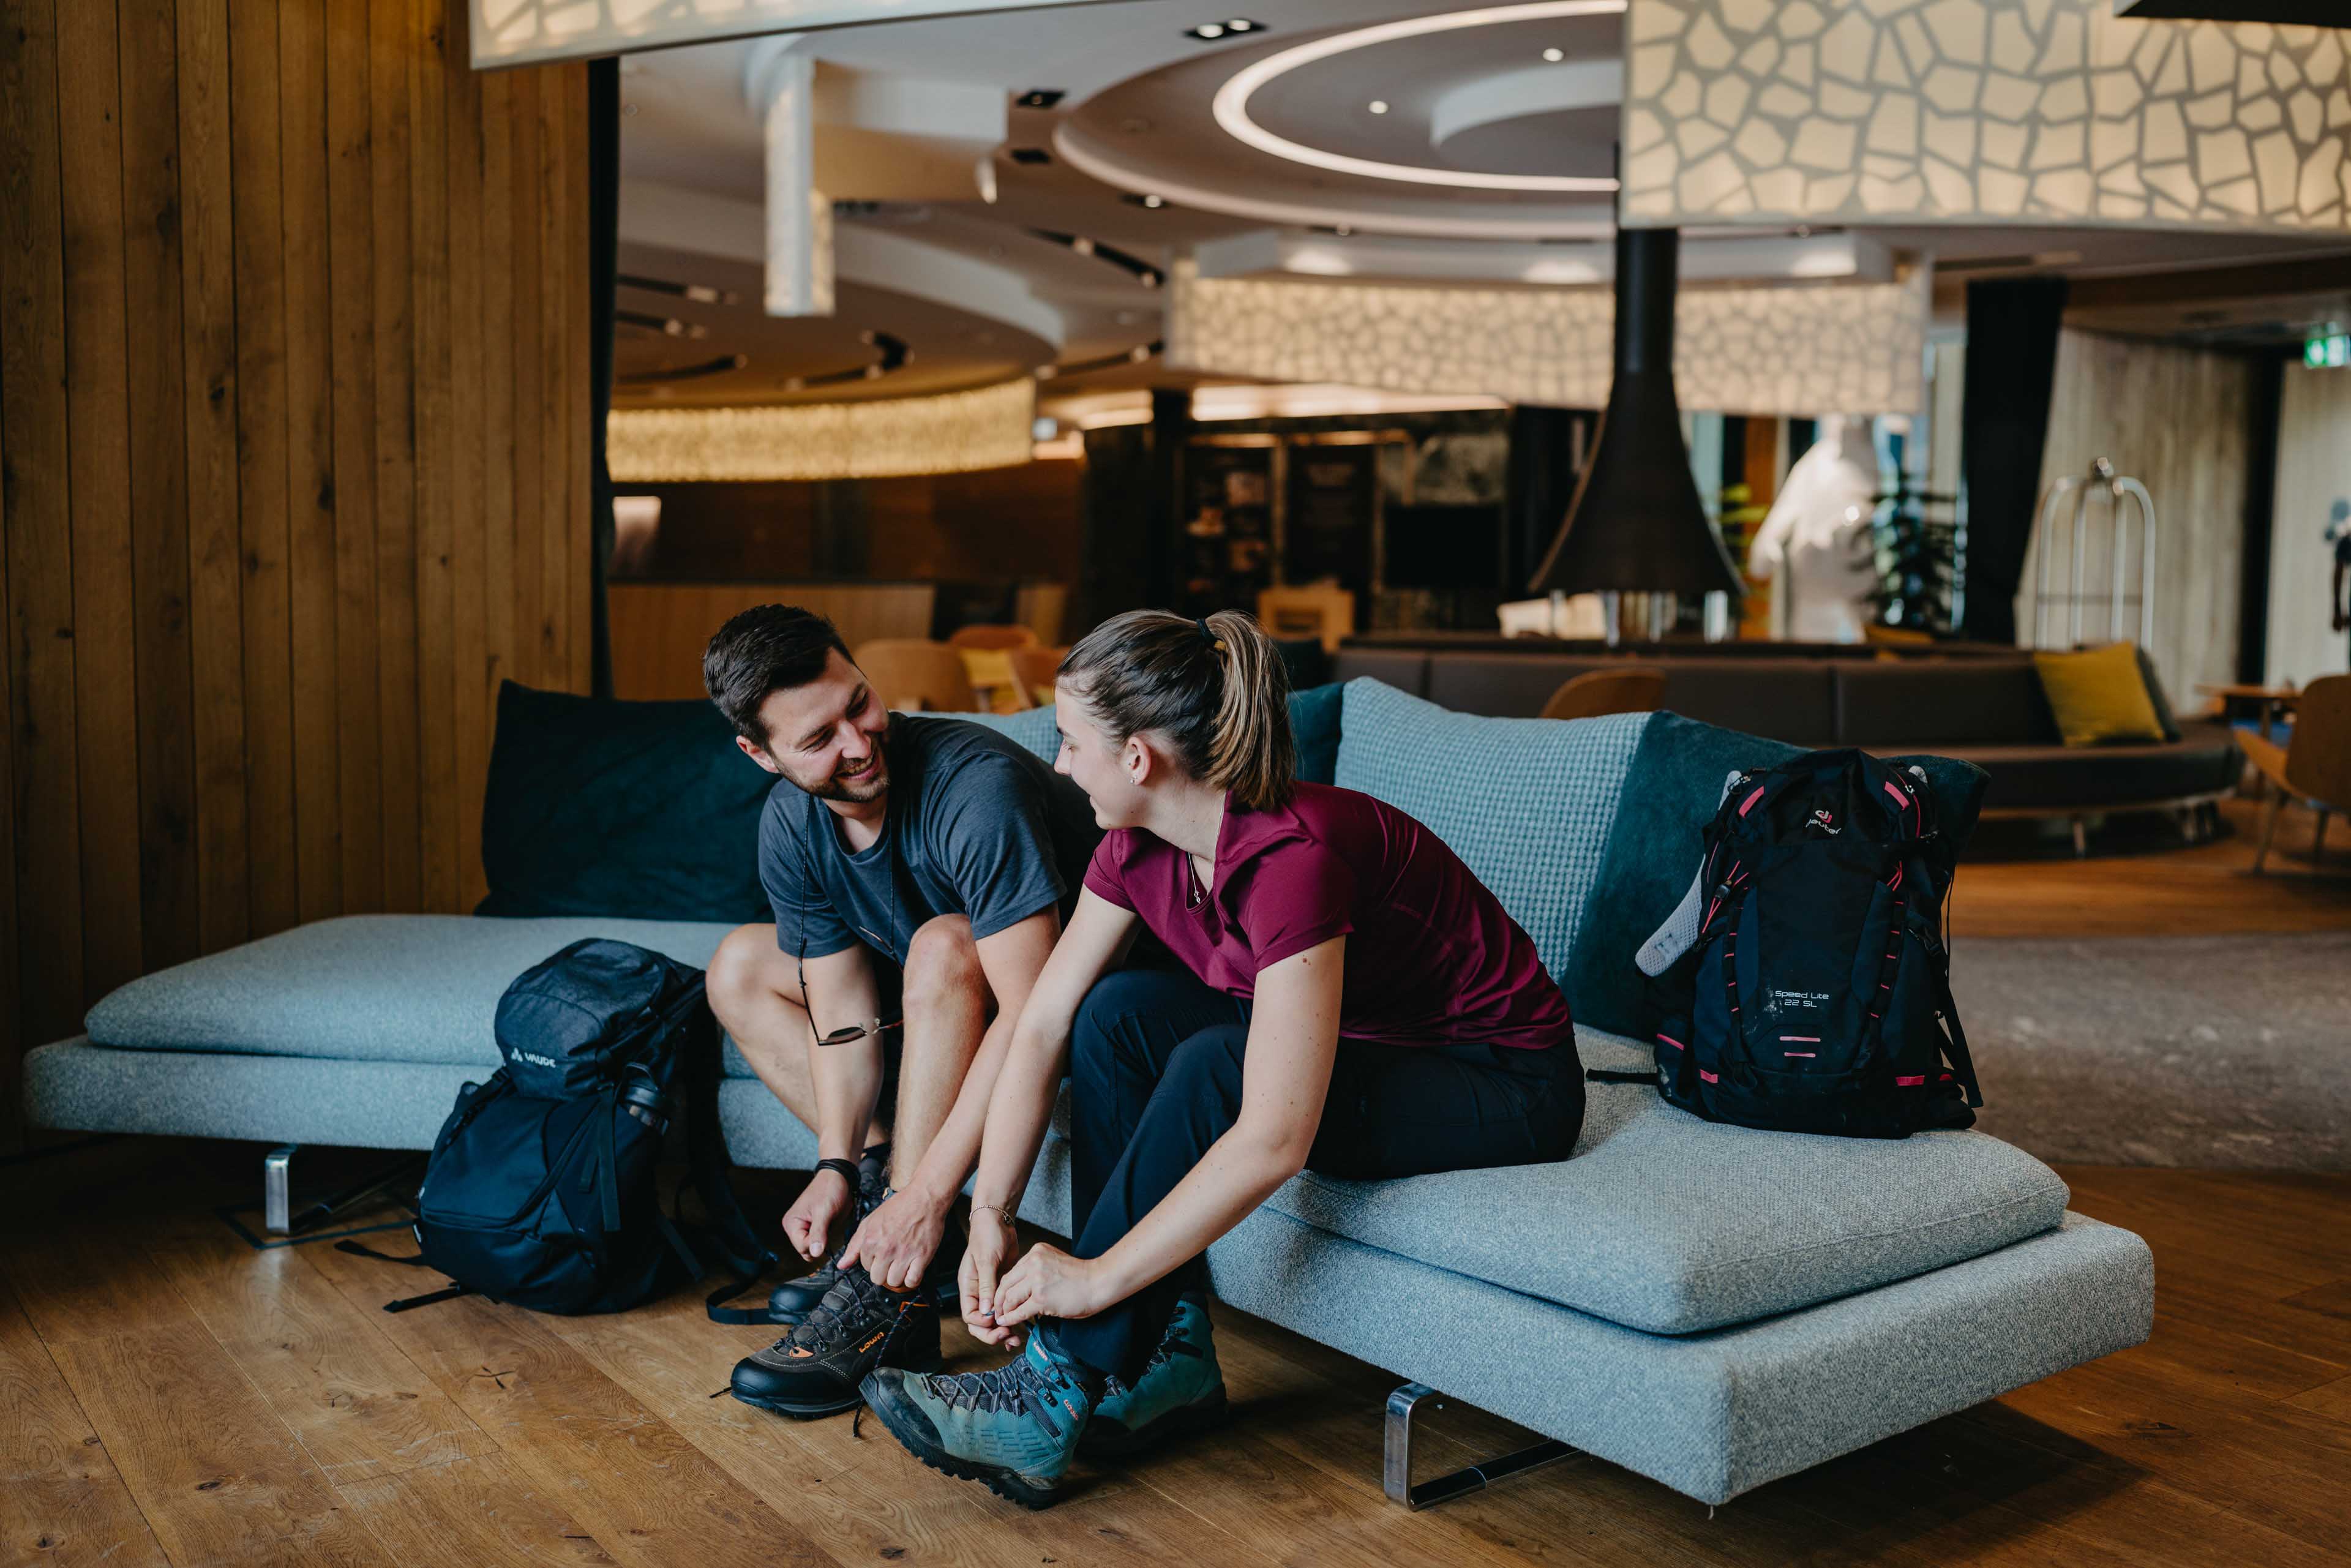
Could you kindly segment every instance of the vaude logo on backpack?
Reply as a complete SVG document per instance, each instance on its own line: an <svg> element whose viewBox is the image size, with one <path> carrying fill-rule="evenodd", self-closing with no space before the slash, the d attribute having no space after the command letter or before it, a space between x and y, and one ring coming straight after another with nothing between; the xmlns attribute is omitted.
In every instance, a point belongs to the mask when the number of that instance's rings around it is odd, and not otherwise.
<svg viewBox="0 0 2351 1568"><path fill-rule="evenodd" d="M1982 1103L1951 996L1942 923L1954 852L1939 829L1923 770L1900 772L1855 749L1814 752L1777 768L1734 775L1705 838L1700 873L1678 918L1690 945L1653 977L1650 993L1660 1093L1673 1103L1711 1120L1765 1129L1896 1139L1925 1127L1967 1127ZM1669 936L1663 930L1644 951L1644 969Z"/></svg>
<svg viewBox="0 0 2351 1568"><path fill-rule="evenodd" d="M703 972L629 943L590 938L569 946L517 977L498 1002L494 1027L506 1064L482 1083L465 1085L436 1139L417 1202L418 1259L455 1281L450 1290L390 1304L392 1312L469 1292L555 1314L623 1311L703 1274L714 1252L747 1280L770 1261L735 1202L716 1114L717 1028L706 1004ZM660 1207L654 1169L671 1124L682 1115L692 1177L716 1233L688 1234ZM721 1314L715 1304L734 1284L713 1296L714 1318L765 1322L765 1313ZM381 1257L352 1242L344 1249Z"/></svg>

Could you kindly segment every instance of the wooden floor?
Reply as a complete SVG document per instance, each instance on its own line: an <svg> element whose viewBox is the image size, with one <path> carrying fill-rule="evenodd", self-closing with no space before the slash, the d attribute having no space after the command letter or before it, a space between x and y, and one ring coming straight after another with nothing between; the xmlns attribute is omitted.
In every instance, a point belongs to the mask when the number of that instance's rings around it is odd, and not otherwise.
<svg viewBox="0 0 2351 1568"><path fill-rule="evenodd" d="M2061 836L2045 848L2031 853L2028 824L1989 824L1956 877L1952 905L1955 936L2063 936L2292 932L2351 929L2351 823L2335 820L2325 856L2313 867L2314 814L2296 808L2283 814L2264 875L2251 875L2260 808L2249 800L2220 804L2227 832L2200 845L2071 858L2070 841ZM2116 823L2113 841L2133 847L2149 842L2145 818ZM2029 851L2013 858L1984 858L1988 840L1995 850Z"/></svg>
<svg viewBox="0 0 2351 1568"><path fill-rule="evenodd" d="M318 1244L255 1251L210 1212L212 1203L254 1197L259 1151L251 1145L123 1140L0 1171L0 1559L11 1563L564 1563L802 1565L1084 1563L1750 1564L1789 1563L2341 1565L2351 1518L2351 1177L2067 1169L2079 1209L2144 1234L2157 1251L2159 1319L2151 1343L1708 1509L1608 1463L1580 1458L1419 1515L1380 1496L1381 1403L1395 1379L1271 1326L1224 1310L1217 1338L1238 1411L1233 1426L1119 1472L1084 1472L1060 1506L1034 1515L917 1466L873 1423L795 1423L717 1396L732 1363L769 1335L707 1325L694 1296L611 1318L563 1320L465 1300L387 1316L380 1303L417 1288L414 1275ZM1430 1419L1421 1464L1448 1469L1517 1445L1525 1434L1458 1406ZM954 1330L956 1365L992 1359Z"/></svg>
<svg viewBox="0 0 2351 1568"><path fill-rule="evenodd" d="M316 1244L255 1251L212 1208L257 1198L257 1146L125 1138L0 1168L0 1563L506 1563L749 1565L1203 1563L1613 1564L2343 1564L2351 1517L2351 1176L2066 1168L2076 1209L2143 1234L2156 1249L2158 1317L2152 1342L1754 1491L1715 1511L1607 1463L1580 1458L1418 1515L1380 1495L1381 1405L1395 1378L1238 1312L1219 1312L1218 1341L1237 1408L1233 1427L1119 1472L1084 1472L1059 1507L1034 1515L917 1466L873 1423L792 1423L720 1396L731 1363L770 1335L708 1325L693 1296L616 1317L563 1321L467 1300L387 1316L381 1302L419 1287L413 1274ZM2229 805L2240 836L2171 854L1970 863L1960 879L1957 926L1968 935L2351 928L2351 832L2337 827L2339 868L2309 873L2309 818L2289 819L2279 877L2251 879L2250 808ZM1458 1406L1433 1416L1421 1441L1423 1474L1517 1447L1526 1434ZM747 1172L747 1196L779 1207L793 1178ZM994 1359L951 1328L958 1366Z"/></svg>

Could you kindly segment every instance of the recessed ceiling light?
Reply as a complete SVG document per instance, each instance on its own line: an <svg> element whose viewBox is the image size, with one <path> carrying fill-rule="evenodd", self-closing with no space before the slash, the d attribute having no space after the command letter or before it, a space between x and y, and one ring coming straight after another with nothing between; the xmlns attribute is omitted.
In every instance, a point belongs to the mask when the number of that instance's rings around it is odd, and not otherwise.
<svg viewBox="0 0 2351 1568"><path fill-rule="evenodd" d="M1250 35L1267 30L1263 24L1246 18L1229 18L1220 21L1207 22L1185 30L1186 35L1201 41L1214 41L1228 36Z"/></svg>
<svg viewBox="0 0 2351 1568"><path fill-rule="evenodd" d="M1371 100L1367 107L1370 113L1376 115L1384 115L1389 111L1389 104L1384 100L1376 99Z"/></svg>
<svg viewBox="0 0 2351 1568"><path fill-rule="evenodd" d="M1259 30L1259 24L1245 18L1231 18L1225 23L1226 29L1228 33L1238 34Z"/></svg>
<svg viewBox="0 0 2351 1568"><path fill-rule="evenodd" d="M1206 40L1213 40L1225 36L1226 28L1220 24L1210 23L1199 26L1190 30L1192 36Z"/></svg>
<svg viewBox="0 0 2351 1568"><path fill-rule="evenodd" d="M1155 193L1127 193L1122 199L1129 204L1151 210L1158 210L1165 205L1165 198Z"/></svg>
<svg viewBox="0 0 2351 1568"><path fill-rule="evenodd" d="M1064 89L1032 89L1020 95L1015 101L1019 107L1037 110L1050 110L1057 106L1065 95Z"/></svg>
<svg viewBox="0 0 2351 1568"><path fill-rule="evenodd" d="M1351 225L1343 224L1335 225L1332 232L1339 237L1349 237L1353 232Z"/></svg>
<svg viewBox="0 0 2351 1568"><path fill-rule="evenodd" d="M1564 52L1560 47L1547 47L1541 51L1541 57L1544 61L1551 63L1559 63L1564 59Z"/></svg>
<svg viewBox="0 0 2351 1568"><path fill-rule="evenodd" d="M1051 162L1051 156L1044 148L1033 147L1017 147L1009 150L1008 155L1013 162L1026 165L1041 165Z"/></svg>

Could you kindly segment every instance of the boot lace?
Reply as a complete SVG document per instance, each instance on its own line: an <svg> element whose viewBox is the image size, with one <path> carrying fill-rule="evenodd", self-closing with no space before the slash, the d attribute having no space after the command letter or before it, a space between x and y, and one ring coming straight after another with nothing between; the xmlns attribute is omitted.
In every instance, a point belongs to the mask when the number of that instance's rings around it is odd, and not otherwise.
<svg viewBox="0 0 2351 1568"><path fill-rule="evenodd" d="M1041 1375L1025 1355L1000 1367L985 1372L945 1376L934 1375L929 1379L933 1391L953 1406L989 1413L1026 1414L1037 1418L1056 1438L1062 1434L1052 1400L1047 1396Z"/></svg>

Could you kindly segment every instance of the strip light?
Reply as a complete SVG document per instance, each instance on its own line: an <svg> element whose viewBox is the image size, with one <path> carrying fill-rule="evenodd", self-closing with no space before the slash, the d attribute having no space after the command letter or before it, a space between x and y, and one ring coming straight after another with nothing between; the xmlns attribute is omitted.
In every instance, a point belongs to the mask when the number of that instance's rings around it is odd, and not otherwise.
<svg viewBox="0 0 2351 1568"><path fill-rule="evenodd" d="M971 471L1025 464L1031 455L1035 382L1025 377L970 391L909 398L770 406L614 410L608 417L607 451L611 477L617 483L841 479Z"/></svg>
<svg viewBox="0 0 2351 1568"><path fill-rule="evenodd" d="M1283 138L1257 122L1247 110L1250 97L1272 80L1308 64L1362 48L1436 33L1534 20L1623 13L1627 0L1541 0L1532 3L1414 17L1321 38L1269 55L1242 68L1219 88L1211 106L1216 120L1229 135L1270 155L1341 173L1443 187L1522 192L1605 193L1617 190L1617 180L1606 177L1511 175L1429 168L1335 154Z"/></svg>

